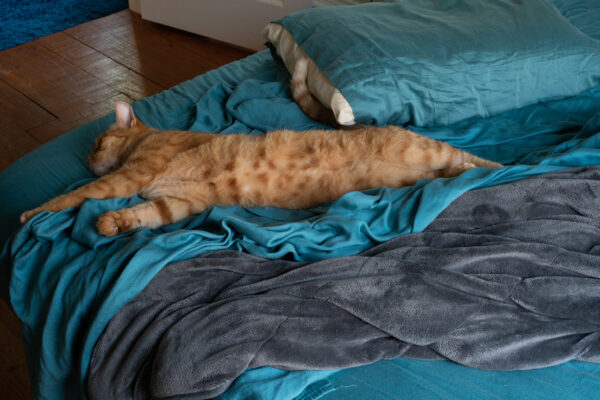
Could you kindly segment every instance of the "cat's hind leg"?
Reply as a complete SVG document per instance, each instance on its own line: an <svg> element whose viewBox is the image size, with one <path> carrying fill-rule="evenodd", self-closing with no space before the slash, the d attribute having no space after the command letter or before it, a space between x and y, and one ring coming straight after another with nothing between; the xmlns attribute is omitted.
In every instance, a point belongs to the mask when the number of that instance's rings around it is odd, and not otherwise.
<svg viewBox="0 0 600 400"><path fill-rule="evenodd" d="M101 215L98 219L96 227L99 233L109 237L140 227L156 228L160 226L176 222L205 209L208 204L177 197L160 197L132 207L124 209L111 211Z"/></svg>

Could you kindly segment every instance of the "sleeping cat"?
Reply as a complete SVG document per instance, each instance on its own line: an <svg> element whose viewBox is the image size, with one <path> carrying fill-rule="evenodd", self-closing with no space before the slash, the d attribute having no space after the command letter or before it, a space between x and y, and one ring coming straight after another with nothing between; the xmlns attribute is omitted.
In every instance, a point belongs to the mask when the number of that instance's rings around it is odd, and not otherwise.
<svg viewBox="0 0 600 400"><path fill-rule="evenodd" d="M116 124L97 138L88 160L91 170L101 177L95 181L53 199L39 207L23 213L20 218L23 223L42 211L56 211L79 206L88 198L101 199L139 194L148 201L132 207L108 212L97 218L97 229L102 235L111 236L142 226L152 228L177 221L215 205L272 206L294 209L305 208L336 199L348 192L384 186L397 187L415 184L419 179L455 176L471 168L480 167L499 168L500 164L482 159L443 143L394 126L384 127L370 127L349 131L314 130L301 132L281 130L261 135L234 134L224 135L183 131L158 130L148 127L138 120L127 103L119 102L116 106Z"/></svg>

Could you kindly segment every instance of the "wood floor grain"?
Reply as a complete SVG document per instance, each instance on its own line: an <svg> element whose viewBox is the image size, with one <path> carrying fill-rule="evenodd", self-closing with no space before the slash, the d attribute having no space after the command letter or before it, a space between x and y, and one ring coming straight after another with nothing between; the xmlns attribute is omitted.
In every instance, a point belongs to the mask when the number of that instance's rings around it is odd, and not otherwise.
<svg viewBox="0 0 600 400"><path fill-rule="evenodd" d="M26 96L0 79L0 171L19 158L39 146L39 142L28 134L27 130L52 122L57 119L54 115L40 107L33 101Z"/></svg>
<svg viewBox="0 0 600 400"><path fill-rule="evenodd" d="M3 399L31 399L31 392L30 388L24 349L20 331L20 322L9 307L4 301L0 300L0 361L0 391Z"/></svg>
<svg viewBox="0 0 600 400"><path fill-rule="evenodd" d="M247 56L249 52L228 46L208 39L142 20L139 15L126 10L7 50L0 51L0 172L16 160L46 142L85 123L111 112L117 99L130 102L149 96L222 65ZM31 393L20 329L20 323L8 305L0 299L0 397L7 399L31 399Z"/></svg>

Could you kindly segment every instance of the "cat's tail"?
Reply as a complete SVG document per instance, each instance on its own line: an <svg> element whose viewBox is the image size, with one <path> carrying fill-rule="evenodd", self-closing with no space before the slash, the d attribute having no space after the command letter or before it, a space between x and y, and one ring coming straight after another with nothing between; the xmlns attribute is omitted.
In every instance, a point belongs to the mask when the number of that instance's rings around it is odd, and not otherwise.
<svg viewBox="0 0 600 400"><path fill-rule="evenodd" d="M503 165L499 163L484 159L471 154L465 152L465 155L464 162L472 163L473 164L477 167L484 167L491 168L495 169L503 167Z"/></svg>
<svg viewBox="0 0 600 400"><path fill-rule="evenodd" d="M446 177L452 177L457 176L468 170L473 168L484 167L495 169L503 167L503 165L498 163L480 158L464 151L460 151L462 156L462 160L455 164L444 168L439 176Z"/></svg>
<svg viewBox="0 0 600 400"><path fill-rule="evenodd" d="M316 121L335 127L339 127L332 111L323 106L311 93L307 84L308 70L308 59L305 57L299 57L296 61L290 83L290 87L293 99L307 116Z"/></svg>

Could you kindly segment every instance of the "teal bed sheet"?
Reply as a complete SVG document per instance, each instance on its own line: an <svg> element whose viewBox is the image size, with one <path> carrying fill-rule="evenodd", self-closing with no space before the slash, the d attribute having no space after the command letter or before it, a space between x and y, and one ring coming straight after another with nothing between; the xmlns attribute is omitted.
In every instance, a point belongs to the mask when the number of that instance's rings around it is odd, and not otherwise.
<svg viewBox="0 0 600 400"><path fill-rule="evenodd" d="M595 364L576 362L565 363L556 367L525 371L490 371L473 369L449 362L423 361L399 358L392 360L381 361L364 367L350 369L312 383L298 396L297 400L365 399L374 400L433 399L446 399L477 400L486 399L511 400L594 399L600 391L599 368Z"/></svg>
<svg viewBox="0 0 600 400"><path fill-rule="evenodd" d="M474 369L446 361L427 361L399 358L391 360L383 360L369 365L337 371L321 371L289 372L266 367L249 371L242 375L226 393L218 397L219 400L247 399L260 400L285 399L308 400L431 400L435 399L458 400L596 400L600 391L600 369L596 363L570 362L548 368L523 371L491 371Z"/></svg>
<svg viewBox="0 0 600 400"><path fill-rule="evenodd" d="M22 323L34 396L51 399L72 399L84 397L85 379L93 345L112 316L141 290L165 264L214 250L234 249L272 258L289 257L302 261L354 254L399 235L422 230L449 204L467 190L513 181L521 178L573 166L600 164L600 87L596 87L579 96L511 111L486 119L473 119L448 126L417 130L422 133L508 165L500 170L474 169L454 179L423 180L411 188L394 189L384 188L347 194L335 202L306 210L286 210L267 208L217 207L173 225L153 230L143 229L111 238L100 237L94 229L96 216L105 211L140 202L139 198L86 201L82 209L40 214L19 230L18 214L58 194L93 178L84 161L95 137L115 121L111 114L56 139L12 165L0 175L0 242L5 242L1 255L4 290ZM323 127L304 116L291 100L287 86L289 75L266 51L208 73L134 105L136 113L145 123L158 128L203 130L213 132L248 132L257 134L275 128L309 129ZM346 387L357 370L288 372L266 367L246 372L223 398L352 398ZM485 373L442 362L427 364L415 361L393 360L406 366L397 381L384 374L388 361L361 368L383 368L367 380L378 387L401 391L404 379L419 380L419 365L425 365L438 379L459 374L469 381L479 379L484 392L488 382L507 380L516 385L526 385L527 373L520 380L509 374L486 377ZM562 374L550 373L557 385L567 385L581 375L594 382L586 387L596 389L600 368L592 364L571 363L561 367Z"/></svg>

